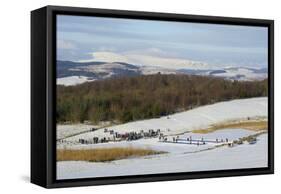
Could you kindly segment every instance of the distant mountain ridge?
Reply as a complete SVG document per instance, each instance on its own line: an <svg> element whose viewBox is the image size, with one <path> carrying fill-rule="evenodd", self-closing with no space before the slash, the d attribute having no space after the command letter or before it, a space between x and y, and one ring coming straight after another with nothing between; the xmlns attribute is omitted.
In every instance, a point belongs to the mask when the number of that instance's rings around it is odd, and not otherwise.
<svg viewBox="0 0 281 194"><path fill-rule="evenodd" d="M57 61L57 78L67 77L72 76L84 76L89 77L93 79L102 79L102 77L106 74L110 72L108 71L102 71L98 72L94 71L94 68L99 66L108 64L109 63L99 62L85 62L79 63L81 62L63 61ZM121 70L127 70L127 71L123 73L129 73L132 71L138 70L136 66L124 63L117 63L125 67L121 68L111 66L111 68L106 68L109 70L116 71L116 73L122 73ZM92 67L92 72L91 69L91 68L88 67Z"/></svg>
<svg viewBox="0 0 281 194"><path fill-rule="evenodd" d="M229 67L218 69L176 69L166 68L150 65L152 66L140 66L126 63L122 62L83 62L63 61L57 60L57 84L62 85L74 85L90 81L100 80L110 78L127 76L131 77L132 76L147 75L160 73L163 74L187 74L191 75L212 76L220 77L231 80L247 81L260 80L267 78L268 71L267 68L262 68L258 69L245 67Z"/></svg>

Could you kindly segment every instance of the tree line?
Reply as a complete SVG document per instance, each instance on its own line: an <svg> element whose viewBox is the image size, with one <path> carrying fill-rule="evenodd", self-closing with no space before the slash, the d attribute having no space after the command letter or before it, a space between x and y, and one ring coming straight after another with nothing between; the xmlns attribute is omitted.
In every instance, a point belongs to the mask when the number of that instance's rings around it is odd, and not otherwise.
<svg viewBox="0 0 281 194"><path fill-rule="evenodd" d="M57 112L56 114L57 122L79 122L90 121L97 124L102 121L113 121L119 123L151 118L155 118L182 111L191 109L199 106L227 100L255 97L267 96L268 92L268 88L267 79L260 81L243 81L243 82L227 80L219 78L203 76L185 75L167 75L158 74L154 75L145 75L133 77L127 77L115 78L90 82L74 86L57 86Z"/></svg>

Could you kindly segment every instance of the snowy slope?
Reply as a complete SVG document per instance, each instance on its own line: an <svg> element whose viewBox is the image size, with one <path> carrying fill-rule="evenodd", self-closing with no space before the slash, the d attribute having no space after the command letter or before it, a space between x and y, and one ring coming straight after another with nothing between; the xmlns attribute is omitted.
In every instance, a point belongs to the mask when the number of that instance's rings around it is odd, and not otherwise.
<svg viewBox="0 0 281 194"><path fill-rule="evenodd" d="M193 75L210 76L219 77L230 80L247 81L253 81L266 79L268 76L267 68L259 68L259 69L244 67L221 67L223 68L209 69L198 69L200 70L192 69L181 69L180 72L187 74Z"/></svg>
<svg viewBox="0 0 281 194"><path fill-rule="evenodd" d="M113 62L109 63L103 62L93 62L83 63L67 61L57 61L57 85L63 85L67 86L80 84L88 81L92 81L99 80L116 77L129 76L133 76L162 73L163 74L177 74L181 72L176 71L178 70L159 67L151 66L141 66L118 62Z"/></svg>
<svg viewBox="0 0 281 194"><path fill-rule="evenodd" d="M268 74L267 72L259 71L255 69L249 68L225 68L224 70L220 71L213 71L209 72L209 75L217 76L218 77L222 77L227 79L243 81L247 81L262 80L266 78L267 78Z"/></svg>
<svg viewBox="0 0 281 194"><path fill-rule="evenodd" d="M112 142L96 144L79 144L77 139L92 139L94 136L103 137L111 136L102 129L92 132L87 132L64 139L64 142L58 142L57 149L91 149L100 148L127 147L144 148L168 152L167 154L155 155L136 158L132 158L103 163L98 163L78 161L57 162L57 179L79 178L109 176L116 176L142 174L148 174L197 171L228 169L264 167L267 165L267 133L259 136L256 144L251 145L247 143L230 148L226 146L220 147L215 146L225 144L222 142L216 143L209 142L203 145L193 145L159 142L158 138L142 139L131 141ZM267 97L246 99L228 101L200 107L195 109L176 114L161 118L132 122L126 124L113 126L109 128L119 133L160 128L164 134L169 135L167 140L172 140L175 134L185 132L179 136L180 139L192 136L192 139L199 139L204 138L204 140L227 139L231 141L257 133L257 132L244 129L223 129L209 133L203 134L193 133L189 131L193 129L206 128L212 124L216 124L222 122L247 119L248 117L266 119L267 117ZM66 127L58 126L57 130L61 130L60 134L67 134L73 126L74 131L81 131L90 129L91 125L69 125Z"/></svg>
<svg viewBox="0 0 281 194"><path fill-rule="evenodd" d="M220 77L231 80L248 81L261 80L267 78L268 73L266 68L257 69L244 67L216 67L212 68L206 64L204 65L200 63L188 62L189 65L182 69L177 68L177 64L171 63L169 64L174 64L173 66L169 65L165 66L159 66L153 63L144 65L141 65L138 63L112 62L103 62L97 61L83 62L57 61L57 85L75 85L83 83L87 81L92 81L105 79L114 77L131 76L145 75L161 73L162 74L185 74L207 76L211 76Z"/></svg>
<svg viewBox="0 0 281 194"><path fill-rule="evenodd" d="M224 143L225 142L219 143L208 143L204 145L196 146L198 145L187 145L177 144L171 143L159 142L158 138L150 138L148 139L141 139L134 141L129 141L111 142L99 144L80 144L77 142L72 142L68 141L67 143L61 143L57 145L57 149L86 149L105 148L122 147L126 147L150 149L167 152L175 154L176 153L185 153L190 152L201 151ZM178 137L181 139L185 139L190 136L194 139L199 139L203 138L206 140L210 140L223 139L228 138L229 141L237 140L240 138L255 134L255 132L253 131L242 129L223 129L211 133L201 134L188 132L183 134ZM173 136L168 136L168 141L172 141Z"/></svg>
<svg viewBox="0 0 281 194"><path fill-rule="evenodd" d="M91 79L87 77L83 76L68 76L70 77L57 78L57 85L63 85L68 86L75 85L91 81L94 81L94 79Z"/></svg>
<svg viewBox="0 0 281 194"><path fill-rule="evenodd" d="M144 174L167 173L180 172L203 171L229 169L267 167L267 133L258 137L258 141L255 145L244 144L232 148L224 147L212 150L189 154L175 153L155 156L151 156L140 158L119 160L107 163L95 163L78 161L60 162L57 163L57 178L60 179L83 178L92 177L117 176L128 175Z"/></svg>
<svg viewBox="0 0 281 194"><path fill-rule="evenodd" d="M97 128L98 126L93 125L77 124L66 124L62 125L58 125L56 131L57 139L65 138L76 134L88 131L93 127Z"/></svg>
<svg viewBox="0 0 281 194"><path fill-rule="evenodd" d="M147 131L150 129L159 129L166 134L175 134L197 129L207 128L210 125L228 121L237 120L247 119L249 117L253 118L258 117L267 117L267 111L268 101L267 97L260 97L258 98L242 99L223 102L216 103L211 105L208 105L197 108L183 112L159 118L137 121L119 125L108 127L108 129L112 129L116 132L120 132L121 133L133 131L138 131L142 130ZM91 138L97 136L104 137L106 134L103 133L103 129L100 130L83 134L70 138L69 140L74 141L80 138Z"/></svg>

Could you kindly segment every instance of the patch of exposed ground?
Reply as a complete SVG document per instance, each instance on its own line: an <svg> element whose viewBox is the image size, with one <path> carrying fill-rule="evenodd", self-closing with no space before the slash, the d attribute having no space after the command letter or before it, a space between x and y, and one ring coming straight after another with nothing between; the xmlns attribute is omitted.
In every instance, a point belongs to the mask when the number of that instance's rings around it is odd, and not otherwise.
<svg viewBox="0 0 281 194"><path fill-rule="evenodd" d="M89 149L75 150L71 150L61 149L57 150L57 161L79 161L100 162L105 162L122 159L133 157L138 157L150 155L160 154L167 153L165 152L152 150L150 149L145 149L133 148L129 147L131 148L107 148Z"/></svg>
<svg viewBox="0 0 281 194"><path fill-rule="evenodd" d="M204 134L216 131L216 130L225 129L236 129L234 128L245 129L255 131L257 132L263 130L267 130L268 128L268 121L266 120L250 120L248 121L230 122L221 123L212 125L210 127L203 129L199 129L193 130L190 132L195 133L199 133Z"/></svg>

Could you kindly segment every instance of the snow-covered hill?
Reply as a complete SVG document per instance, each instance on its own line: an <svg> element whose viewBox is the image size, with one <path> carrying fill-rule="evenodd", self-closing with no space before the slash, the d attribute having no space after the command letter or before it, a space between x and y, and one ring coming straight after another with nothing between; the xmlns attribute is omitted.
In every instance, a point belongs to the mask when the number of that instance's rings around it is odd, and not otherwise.
<svg viewBox="0 0 281 194"><path fill-rule="evenodd" d="M84 133L65 138L63 142L57 144L57 149L91 149L102 148L123 147L146 148L168 152L165 154L134 158L130 158L108 162L67 161L57 162L57 179L67 179L93 177L116 176L143 174L183 172L217 170L266 167L268 162L268 146L266 129L263 129L263 134L257 136L257 141L254 145L246 143L232 147L228 147L221 143L209 143L201 145L194 145L159 142L157 138L140 139L133 141L125 141L94 144L79 144L77 139L91 139L94 137L107 137L108 133L104 133L103 128L93 132L86 130L85 126L73 125L73 129L83 128ZM245 119L267 119L267 107L268 100L266 97L258 98L245 99L216 103L212 105L203 106L195 109L175 114L165 117L134 122L121 125L116 125L108 128L120 133L160 128L163 133L170 139L177 136L181 139L185 139L188 137L195 139L199 139L203 138L208 140L223 139L227 138L229 142L251 135L255 135L260 132L245 129L233 128L221 129L217 131L201 134L189 132L193 129L205 128L213 124L228 121L239 121ZM58 126L57 131L65 130L65 126ZM67 125L68 133L71 129L71 125ZM89 125L88 128L93 127Z"/></svg>
<svg viewBox="0 0 281 194"><path fill-rule="evenodd" d="M167 116L159 118L137 121L114 126L108 127L109 130L113 130L120 133L131 132L137 132L141 130L147 131L150 129L161 129L161 132L168 134L176 134L185 132L197 129L202 129L214 124L236 120L243 120L249 118L262 118L267 117L268 113L268 97L262 97L258 98L241 99L223 102L216 103L211 105L207 105L183 112L174 114ZM72 141L76 141L80 138L86 139L90 139L95 136L104 137L103 128L96 131L83 134L69 138L68 140ZM91 127L89 124L89 130ZM73 126L74 129L77 126Z"/></svg>
<svg viewBox="0 0 281 194"><path fill-rule="evenodd" d="M133 175L148 174L165 173L186 172L199 171L222 170L231 169L254 168L267 167L268 159L268 148L267 133L258 137L258 143L254 145L245 144L231 148L226 147L190 154L178 151L182 149L194 149L199 148L195 145L162 145L162 147L171 150L169 154L147 157L126 159L103 163L88 162L82 161L75 161L57 162L57 179L71 179L80 178L97 177L118 176Z"/></svg>
<svg viewBox="0 0 281 194"><path fill-rule="evenodd" d="M226 68L220 71L221 70L215 71L210 71L209 74L214 76L221 77L233 80L246 81L262 80L266 78L267 78L268 74L267 69L265 68L258 69L238 67L232 67L230 68Z"/></svg>
<svg viewBox="0 0 281 194"><path fill-rule="evenodd" d="M98 62L92 62L82 63L62 61L57 61L57 84L66 86L71 85L75 85L89 81L99 80L109 78L127 76L132 76L152 74L160 73L163 74L176 74L181 72L176 70L158 67L150 66L138 66L125 63L117 62L108 63Z"/></svg>
<svg viewBox="0 0 281 194"><path fill-rule="evenodd" d="M248 81L262 80L267 78L268 76L267 68L262 68L258 69L243 67L228 67L219 69L211 70L189 70L183 69L179 71L188 74L196 75L209 76L221 77L229 80Z"/></svg>
<svg viewBox="0 0 281 194"><path fill-rule="evenodd" d="M131 64L120 62L81 62L61 61L57 61L57 85L75 85L80 84L86 82L105 79L109 78L127 76L133 76L153 74L161 73L162 74L186 74L206 76L214 76L232 80L246 81L261 80L267 78L267 69L263 68L262 69L258 69L242 67L234 67L220 68L210 69L210 67L206 65L203 66L199 64L195 63L191 65L184 69L178 69L176 65L172 68L166 68L152 64L150 65L139 65Z"/></svg>

